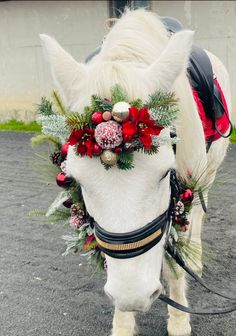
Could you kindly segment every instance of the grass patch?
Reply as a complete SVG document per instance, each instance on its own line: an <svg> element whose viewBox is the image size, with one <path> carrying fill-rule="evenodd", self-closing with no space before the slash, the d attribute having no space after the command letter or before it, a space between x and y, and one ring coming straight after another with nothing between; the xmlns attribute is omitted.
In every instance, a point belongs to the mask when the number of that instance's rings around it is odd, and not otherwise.
<svg viewBox="0 0 236 336"><path fill-rule="evenodd" d="M31 123L26 123L20 120L17 120L13 118L4 123L0 123L0 131L8 131L35 132L41 132L41 125L40 125L35 121L29 122ZM236 128L234 128L230 137L230 142L236 144Z"/></svg>
<svg viewBox="0 0 236 336"><path fill-rule="evenodd" d="M234 128L231 135L230 139L231 143L232 143L236 144L236 128Z"/></svg>
<svg viewBox="0 0 236 336"><path fill-rule="evenodd" d="M13 118L7 121L8 122L0 123L0 131L12 131L31 132L40 132L41 130L41 126L35 121L29 122L31 123L26 123L20 120L17 120Z"/></svg>

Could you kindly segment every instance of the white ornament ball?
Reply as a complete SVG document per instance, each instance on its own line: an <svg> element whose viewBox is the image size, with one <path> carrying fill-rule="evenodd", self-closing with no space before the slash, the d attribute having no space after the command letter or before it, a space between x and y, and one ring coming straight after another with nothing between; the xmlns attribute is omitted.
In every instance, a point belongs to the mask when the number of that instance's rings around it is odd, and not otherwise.
<svg viewBox="0 0 236 336"><path fill-rule="evenodd" d="M129 108L132 106L126 102L118 102L113 106L112 115L115 120L119 122L121 122L126 119L129 114Z"/></svg>
<svg viewBox="0 0 236 336"><path fill-rule="evenodd" d="M121 125L114 121L110 120L111 121L103 122L101 123L96 126L95 131L95 138L97 143L104 149L109 149L114 148L118 146L122 143L123 140L122 131Z"/></svg>

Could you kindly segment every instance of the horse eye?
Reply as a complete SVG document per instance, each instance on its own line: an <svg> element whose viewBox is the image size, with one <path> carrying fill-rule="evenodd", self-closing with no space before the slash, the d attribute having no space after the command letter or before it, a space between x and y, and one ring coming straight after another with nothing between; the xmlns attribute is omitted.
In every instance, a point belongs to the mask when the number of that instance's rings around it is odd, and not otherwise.
<svg viewBox="0 0 236 336"><path fill-rule="evenodd" d="M164 174L160 180L160 182L164 179L166 178L170 171L170 169L168 169L165 174Z"/></svg>

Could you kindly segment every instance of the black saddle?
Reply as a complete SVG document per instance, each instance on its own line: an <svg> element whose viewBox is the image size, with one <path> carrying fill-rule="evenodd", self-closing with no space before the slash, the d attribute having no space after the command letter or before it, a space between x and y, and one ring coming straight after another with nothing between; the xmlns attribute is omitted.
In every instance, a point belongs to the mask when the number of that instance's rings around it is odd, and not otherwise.
<svg viewBox="0 0 236 336"><path fill-rule="evenodd" d="M209 58L206 52L201 48L196 45L193 45L189 61L189 65L187 70L189 79L192 86L197 92L202 103L207 117L211 119L213 123L213 127L215 128L215 121L222 116L225 112L224 106L222 100L221 95L216 85L214 80L214 76L212 66ZM174 18L168 17L161 17L162 22L164 23L166 27L169 32L174 33L183 29L182 25L179 21Z"/></svg>

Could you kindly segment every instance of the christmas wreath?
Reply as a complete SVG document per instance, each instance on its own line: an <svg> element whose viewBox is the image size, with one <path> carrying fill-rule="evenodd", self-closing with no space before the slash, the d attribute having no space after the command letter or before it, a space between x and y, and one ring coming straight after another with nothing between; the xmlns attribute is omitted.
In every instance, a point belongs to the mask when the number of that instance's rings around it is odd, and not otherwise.
<svg viewBox="0 0 236 336"><path fill-rule="evenodd" d="M62 190L46 212L34 211L30 214L39 215L44 214L51 221L67 221L74 230L74 234L64 237L67 246L65 255L72 251L80 251L88 256L91 261L100 269L104 269L105 259L96 242L90 217L86 209L80 186L74 179L66 175L66 159L69 146L73 146L75 153L79 156L87 156L94 159L99 159L107 170L115 166L119 169L128 170L134 168L133 159L134 151L141 151L149 155L157 153L160 145L176 143L177 138L166 137L160 134L163 128L173 126L178 112L177 101L173 93L166 93L158 91L149 97L148 101L144 103L139 99L129 102L126 93L120 86L116 85L111 92L111 99L103 98L96 95L91 96L91 105L84 108L83 113L71 112L66 108L57 92L53 91L53 96L56 104L43 97L37 108L38 120L42 127L42 133L32 138L33 147L45 141L49 143L49 156L51 165L55 168L54 172L57 184ZM171 237L183 255L187 256L189 249L197 250L198 246L194 246L181 234L188 229L189 223L187 218L192 206L194 198L194 193L197 189L197 183L189 176L188 181L182 181L180 185L182 190L180 199L176 204L171 231Z"/></svg>

